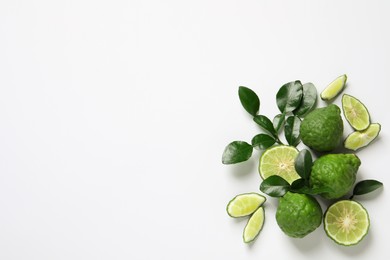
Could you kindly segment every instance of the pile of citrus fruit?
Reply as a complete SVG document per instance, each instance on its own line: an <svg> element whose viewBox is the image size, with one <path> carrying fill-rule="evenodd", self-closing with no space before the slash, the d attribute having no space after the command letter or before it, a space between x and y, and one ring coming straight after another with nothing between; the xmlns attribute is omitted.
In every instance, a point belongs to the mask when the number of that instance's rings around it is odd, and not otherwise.
<svg viewBox="0 0 390 260"><path fill-rule="evenodd" d="M290 237L301 238L307 235L323 224L326 235L339 244L347 246L358 244L368 232L370 224L368 212L361 204L354 199L356 195L362 195L373 191L383 186L381 182L372 179L356 182L356 176L362 162L355 152L371 143L379 134L382 126L378 123L372 123L368 109L359 99L347 94L342 95L341 108L332 102L345 88L347 76L343 74L329 84L320 94L321 99L327 102L327 106L317 108L317 88L311 83L302 84L299 80L284 84L276 94L276 102L280 112L272 120L266 116L259 114L260 100L254 91L246 87L240 87L238 92L241 103L246 111L252 116L255 123L259 125L263 132L253 137L250 143L243 141L233 141L223 151L222 164L236 164L247 160L253 155L253 149L259 149L261 153L258 170L261 177L260 191L279 200L275 218L278 225L283 232ZM226 209L229 216L236 218L249 217L243 233L244 243L252 242L259 234L264 224L265 214L263 206L267 199L264 195L252 192L237 195L228 204ZM343 142L344 121L341 113L354 130ZM329 204L324 214L316 197L323 197ZM302 142L306 147L299 150L296 146ZM281 141L280 134L284 133L286 144ZM314 161L312 155L316 156Z"/></svg>

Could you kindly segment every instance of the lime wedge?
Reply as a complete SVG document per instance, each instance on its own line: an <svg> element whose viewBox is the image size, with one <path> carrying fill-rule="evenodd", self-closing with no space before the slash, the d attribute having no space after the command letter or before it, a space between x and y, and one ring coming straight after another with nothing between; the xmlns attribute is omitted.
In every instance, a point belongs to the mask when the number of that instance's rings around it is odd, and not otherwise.
<svg viewBox="0 0 390 260"><path fill-rule="evenodd" d="M369 217L368 213L364 207L357 202L350 200L342 200L335 203L329 207L325 213L324 220L324 227L327 235L333 240L337 243L343 245L347 246L354 245L360 242L367 233L370 225Z"/></svg>
<svg viewBox="0 0 390 260"><path fill-rule="evenodd" d="M250 215L254 212L266 201L265 197L259 194L255 193L245 193L236 196L229 202L226 209L229 216L236 218Z"/></svg>
<svg viewBox="0 0 390 260"><path fill-rule="evenodd" d="M338 77L333 81L321 92L320 96L322 100L330 100L337 96L343 89L347 80L347 74L346 76L345 74Z"/></svg>
<svg viewBox="0 0 390 260"><path fill-rule="evenodd" d="M344 147L348 149L356 151L357 150L366 146L370 143L378 136L381 129L381 125L378 123L372 123L374 124L370 124L368 128L362 131L356 131L352 133L345 139L344 143Z"/></svg>
<svg viewBox="0 0 390 260"><path fill-rule="evenodd" d="M345 94L344 94L342 98L342 106L345 118L346 118L349 123L354 129L359 131L364 130L369 126L370 122L370 117L367 109L362 102L355 98L355 97Z"/></svg>
<svg viewBox="0 0 390 260"><path fill-rule="evenodd" d="M245 243L248 243L254 240L258 235L262 229L264 222L265 218L264 209L265 208L261 207L256 210L256 211L250 218L247 224L244 229L243 235L243 239Z"/></svg>
<svg viewBox="0 0 390 260"><path fill-rule="evenodd" d="M295 147L291 146L280 145L278 146L274 146L264 151L260 158L259 167L259 171L261 178L265 179L272 175L277 175L283 178L291 184L295 180L300 178L294 167L295 159L299 152Z"/></svg>

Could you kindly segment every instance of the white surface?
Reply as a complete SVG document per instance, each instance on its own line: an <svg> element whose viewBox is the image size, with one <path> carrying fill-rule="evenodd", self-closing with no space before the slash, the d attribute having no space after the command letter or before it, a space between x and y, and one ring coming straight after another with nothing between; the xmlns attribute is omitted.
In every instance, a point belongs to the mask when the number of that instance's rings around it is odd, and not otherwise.
<svg viewBox="0 0 390 260"><path fill-rule="evenodd" d="M388 236L390 229L388 218L389 152L389 117L388 113L390 72L390 1L237 1L72 1L21 1L1 0L0 8L0 259L265 259L369 259L389 259ZM321 227L304 239L291 239L280 231L274 218L276 200L270 198L266 205L266 224L256 242L250 245L243 244L241 236L246 221L230 219L225 212L226 203L239 192L258 191L260 179L257 173L257 158L236 166L221 165L221 155L225 145L234 140L249 140L259 131L240 105L237 95L237 86L242 85L255 89L261 98L261 113L270 116L276 115L275 93L282 84L296 79L313 82L320 91L333 79L344 72L349 75L349 83L346 92L360 98L370 110L373 121L383 124L380 139L358 154L362 160L359 179L375 178L384 182L386 189L360 200L369 211L371 218L371 229L364 242L355 247L345 248L337 245L327 238ZM345 135L352 130L346 125Z"/></svg>

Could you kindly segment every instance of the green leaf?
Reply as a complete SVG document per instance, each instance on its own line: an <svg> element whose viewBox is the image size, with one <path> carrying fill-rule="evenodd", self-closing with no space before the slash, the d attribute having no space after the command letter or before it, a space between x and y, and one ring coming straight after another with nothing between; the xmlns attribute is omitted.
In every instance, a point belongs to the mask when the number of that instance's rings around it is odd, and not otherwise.
<svg viewBox="0 0 390 260"><path fill-rule="evenodd" d="M276 97L277 105L279 109L282 113L284 112L286 113L291 112L297 108L300 105L303 93L303 88L301 83L298 79L297 81L287 83L282 86L277 93Z"/></svg>
<svg viewBox="0 0 390 260"><path fill-rule="evenodd" d="M305 83L307 84L303 84L303 94L301 102L298 108L293 111L294 114L298 116L303 116L312 110L315 106L317 99L317 90L315 86L311 83Z"/></svg>
<svg viewBox="0 0 390 260"><path fill-rule="evenodd" d="M290 185L286 180L281 177L277 175L273 175L263 180L263 181L260 186L260 190L265 193L272 197L281 197L290 189Z"/></svg>
<svg viewBox="0 0 390 260"><path fill-rule="evenodd" d="M260 101L256 93L252 90L246 87L242 86L240 86L238 92L241 103L246 111L253 116L254 116L258 113L260 106Z"/></svg>
<svg viewBox="0 0 390 260"><path fill-rule="evenodd" d="M258 115L254 116L253 120L265 130L267 131L274 136L277 136L276 130L275 130L272 122L266 116L262 115Z"/></svg>
<svg viewBox="0 0 390 260"><path fill-rule="evenodd" d="M248 160L251 156L253 151L253 147L249 144L243 141L234 141L229 144L225 149L223 153L222 159L222 163L225 164L233 164L241 162Z"/></svg>
<svg viewBox="0 0 390 260"><path fill-rule="evenodd" d="M383 186L383 183L380 182L375 180L365 180L358 182L355 186L353 191L353 195L362 195L373 191Z"/></svg>
<svg viewBox="0 0 390 260"><path fill-rule="evenodd" d="M310 152L306 149L302 149L304 150L301 150L295 160L295 169L298 174L305 180L309 180L310 174L311 174L311 170L313 163L312 157Z"/></svg>
<svg viewBox="0 0 390 260"><path fill-rule="evenodd" d="M298 179L292 182L291 186L291 190L298 190L305 186L307 184L306 180L305 180L301 178L299 179Z"/></svg>
<svg viewBox="0 0 390 260"><path fill-rule="evenodd" d="M259 134L255 136L254 136L251 142L253 147L258 147L258 148L263 150L268 148L275 144L276 140L272 137L266 134Z"/></svg>
<svg viewBox="0 0 390 260"><path fill-rule="evenodd" d="M300 140L300 128L301 120L296 116L291 116L287 118L285 125L285 137L289 145L293 146L297 146L299 144Z"/></svg>
<svg viewBox="0 0 390 260"><path fill-rule="evenodd" d="M285 113L281 113L283 114L279 114L274 117L273 121L273 125L276 132L279 132L282 127L285 120Z"/></svg>

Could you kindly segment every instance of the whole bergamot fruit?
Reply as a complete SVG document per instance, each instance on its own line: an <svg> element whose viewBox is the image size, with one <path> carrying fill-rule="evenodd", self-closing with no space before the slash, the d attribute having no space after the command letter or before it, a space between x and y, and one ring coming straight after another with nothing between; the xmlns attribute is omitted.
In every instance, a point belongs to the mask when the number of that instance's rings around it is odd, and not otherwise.
<svg viewBox="0 0 390 260"><path fill-rule="evenodd" d="M288 192L279 200L279 204L277 209L276 216L277 223L284 233L291 237L300 238L305 236L313 231L321 224L322 218L322 210L318 202L310 195Z"/></svg>
<svg viewBox="0 0 390 260"><path fill-rule="evenodd" d="M301 139L304 144L317 151L324 152L332 151L334 149L338 146L341 140L343 133L343 122L340 113L341 113L340 109L337 105L331 104L329 106L321 108L316 109L311 112L306 116L301 124L300 129L300 133Z"/></svg>
<svg viewBox="0 0 390 260"><path fill-rule="evenodd" d="M347 194L352 188L356 180L356 174L361 163L360 159L356 155L352 154L329 154L321 157L314 162L310 178L310 184L312 188L317 189L329 189L329 191L319 194L323 197L327 199L334 199L339 198Z"/></svg>

